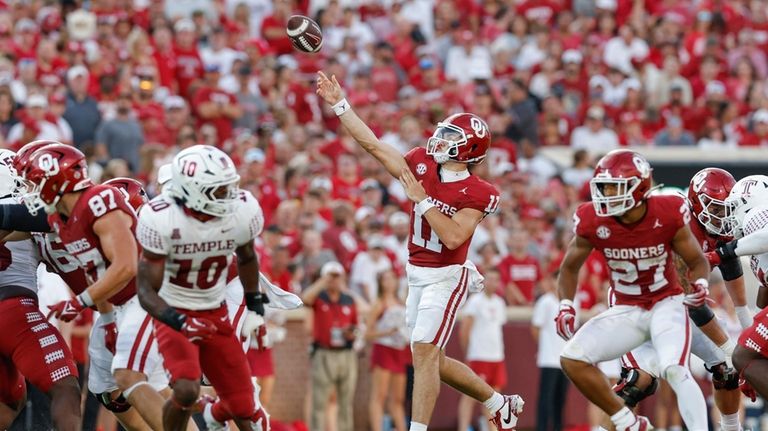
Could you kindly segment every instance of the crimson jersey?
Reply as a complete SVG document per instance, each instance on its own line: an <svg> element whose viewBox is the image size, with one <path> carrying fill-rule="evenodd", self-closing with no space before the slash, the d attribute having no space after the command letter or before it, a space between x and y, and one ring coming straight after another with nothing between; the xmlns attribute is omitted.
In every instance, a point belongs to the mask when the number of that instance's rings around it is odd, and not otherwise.
<svg viewBox="0 0 768 431"><path fill-rule="evenodd" d="M715 250L718 240L716 237L712 236L707 232L706 228L702 225L696 220L692 218L692 220L689 224L691 231L704 252L710 252Z"/></svg>
<svg viewBox="0 0 768 431"><path fill-rule="evenodd" d="M686 202L682 197L669 195L650 196L646 201L647 211L642 220L630 225L621 224L616 217L601 217L597 216L591 203L580 204L574 215L574 229L576 234L588 240L593 247L604 255L610 272L610 283L616 298L616 304L635 305L650 308L657 302L669 296L684 293L679 283L673 259L672 241L678 230L690 222L691 216Z"/></svg>
<svg viewBox="0 0 768 431"><path fill-rule="evenodd" d="M426 149L422 147L411 149L405 156L406 161L417 180L421 181L429 198L440 212L450 217L463 208L473 208L487 215L496 211L499 203L499 192L494 186L474 175L459 181L442 183L439 174L440 165L430 156L426 154ZM454 250L450 250L441 242L436 233L432 231L425 217L416 214L413 204L410 230L409 253L409 261L412 265L427 267L441 267L456 264L460 265L465 263L471 238Z"/></svg>
<svg viewBox="0 0 768 431"><path fill-rule="evenodd" d="M64 244L56 233L34 233L32 238L38 248L40 255L48 270L59 275L62 279L75 294L81 294L89 285L85 270L80 267L78 260L73 257L68 253Z"/></svg>
<svg viewBox="0 0 768 431"><path fill-rule="evenodd" d="M110 263L104 255L99 238L93 231L93 225L102 216L116 210L123 211L133 219L131 230L135 235L136 225L136 215L119 190L110 186L102 185L94 185L84 191L75 204L69 217L65 219L57 212L49 216L49 224L60 238L65 247L66 251L78 261L80 267L84 269L88 284L93 284L104 274ZM135 295L135 279L132 279L122 290L108 300L112 303L118 305L123 304Z"/></svg>

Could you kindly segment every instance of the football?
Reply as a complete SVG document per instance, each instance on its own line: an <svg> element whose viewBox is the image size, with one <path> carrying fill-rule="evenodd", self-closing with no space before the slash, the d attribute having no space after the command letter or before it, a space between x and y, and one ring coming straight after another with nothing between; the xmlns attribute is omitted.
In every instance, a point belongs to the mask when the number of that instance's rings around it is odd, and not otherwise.
<svg viewBox="0 0 768 431"><path fill-rule="evenodd" d="M315 21L308 17L301 15L293 15L288 19L286 31L294 47L298 50L303 52L312 53L318 52L321 48L323 43L323 36L320 27Z"/></svg>

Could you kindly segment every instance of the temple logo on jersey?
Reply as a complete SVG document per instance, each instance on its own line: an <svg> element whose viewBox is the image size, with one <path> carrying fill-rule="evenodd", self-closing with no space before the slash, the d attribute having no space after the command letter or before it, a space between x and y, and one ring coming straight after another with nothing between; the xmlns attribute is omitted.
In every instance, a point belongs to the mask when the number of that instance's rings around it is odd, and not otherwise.
<svg viewBox="0 0 768 431"><path fill-rule="evenodd" d="M87 238L83 238L66 244L65 245L66 249L69 254L77 254L84 251L88 250L92 248Z"/></svg>
<svg viewBox="0 0 768 431"><path fill-rule="evenodd" d="M181 239L180 229L178 228L174 228L171 235L171 239Z"/></svg>
<svg viewBox="0 0 768 431"><path fill-rule="evenodd" d="M647 258L652 257L657 257L665 255L665 244L660 244L656 246L629 248L608 248L604 249L604 254L607 259L617 259L622 260Z"/></svg>
<svg viewBox="0 0 768 431"><path fill-rule="evenodd" d="M425 163L419 163L416 168L416 173L421 176L425 174L427 170L427 167Z"/></svg>
<svg viewBox="0 0 768 431"><path fill-rule="evenodd" d="M432 202L439 211L447 215L452 216L458 211L458 209L432 197L428 197L429 201Z"/></svg>
<svg viewBox="0 0 768 431"><path fill-rule="evenodd" d="M607 239L611 236L611 232L609 228L603 225L602 225L597 228L596 233L597 237L604 240Z"/></svg>
<svg viewBox="0 0 768 431"><path fill-rule="evenodd" d="M177 244L172 245L174 254L188 254L205 253L213 251L228 250L233 250L236 248L234 239L227 240L221 240L201 242L197 243Z"/></svg>

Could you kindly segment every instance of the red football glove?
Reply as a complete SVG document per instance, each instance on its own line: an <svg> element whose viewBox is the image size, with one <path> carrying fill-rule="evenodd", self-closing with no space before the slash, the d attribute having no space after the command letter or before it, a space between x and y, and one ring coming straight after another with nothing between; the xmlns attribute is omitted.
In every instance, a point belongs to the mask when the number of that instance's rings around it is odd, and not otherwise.
<svg viewBox="0 0 768 431"><path fill-rule="evenodd" d="M714 251L705 253L705 256L711 268L713 268L721 263L721 259L717 252Z"/></svg>
<svg viewBox="0 0 768 431"><path fill-rule="evenodd" d="M706 302L708 298L709 291L708 290L708 281L705 279L699 279L692 283L691 284L691 292L686 294L683 301L685 305L689 307L696 308L703 306Z"/></svg>
<svg viewBox="0 0 768 431"><path fill-rule="evenodd" d="M755 390L751 386L744 378L739 378L739 387L742 393L749 398L750 398L752 402L755 402L757 398L757 394Z"/></svg>
<svg viewBox="0 0 768 431"><path fill-rule="evenodd" d="M218 332L217 326L210 320L203 318L199 318L187 317L180 331L191 341L194 342L206 340L210 338Z"/></svg>
<svg viewBox="0 0 768 431"><path fill-rule="evenodd" d="M86 307L79 299L80 298L76 297L66 301L61 301L48 307L50 311L45 319L49 319L53 316L62 321L69 322L75 319Z"/></svg>
<svg viewBox="0 0 768 431"><path fill-rule="evenodd" d="M555 319L556 327L558 335L568 341L573 335L575 331L575 325L576 315L572 300L561 300L560 303L559 313Z"/></svg>
<svg viewBox="0 0 768 431"><path fill-rule="evenodd" d="M118 332L117 326L115 322L111 322L102 326L105 332L104 337L105 345L108 351L110 351L114 355L116 352L116 347Z"/></svg>

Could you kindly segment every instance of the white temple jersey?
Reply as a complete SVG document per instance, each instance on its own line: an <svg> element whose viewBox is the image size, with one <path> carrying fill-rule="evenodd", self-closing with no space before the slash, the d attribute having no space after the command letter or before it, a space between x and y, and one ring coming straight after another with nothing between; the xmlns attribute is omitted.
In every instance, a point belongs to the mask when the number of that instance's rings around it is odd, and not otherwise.
<svg viewBox="0 0 768 431"><path fill-rule="evenodd" d="M165 194L159 195L144 206L140 212L137 230L137 237L142 247L152 253L165 256L165 268L163 284L158 294L172 307L190 310L208 310L220 307L225 297L226 277L228 266L235 257L234 251L238 247L248 243L260 233L263 227L263 215L259 203L251 193L241 189L239 198L232 214L224 217L215 217L205 222L199 220L186 213L184 207Z"/></svg>

